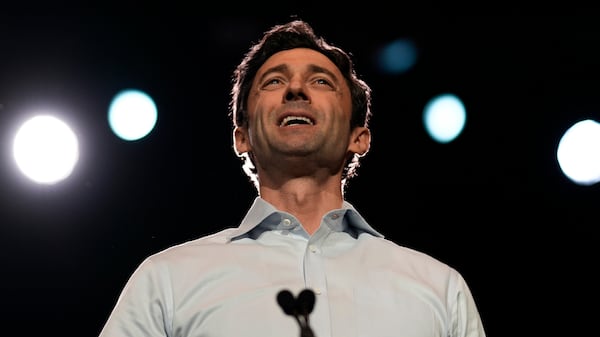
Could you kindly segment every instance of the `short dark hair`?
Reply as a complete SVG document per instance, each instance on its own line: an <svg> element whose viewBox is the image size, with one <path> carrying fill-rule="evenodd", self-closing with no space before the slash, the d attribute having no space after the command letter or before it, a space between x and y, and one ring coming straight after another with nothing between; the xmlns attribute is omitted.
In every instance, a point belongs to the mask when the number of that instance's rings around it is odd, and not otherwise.
<svg viewBox="0 0 600 337"><path fill-rule="evenodd" d="M247 106L247 99L252 85L253 79L259 69L269 57L278 52L298 48L308 48L319 52L326 56L338 67L350 88L352 104L352 113L349 127L352 129L361 126L368 127L371 116L371 89L356 73L351 55L340 48L329 43L322 37L316 35L312 27L303 20L296 19L287 23L274 26L263 34L262 38L250 48L233 72L231 98L229 109L229 113L234 126L246 126L248 121ZM354 177L359 164L360 155L356 154L349 159L342 176L344 186L348 178ZM258 189L258 182L256 178L256 170L250 156L243 154L244 170L253 181Z"/></svg>

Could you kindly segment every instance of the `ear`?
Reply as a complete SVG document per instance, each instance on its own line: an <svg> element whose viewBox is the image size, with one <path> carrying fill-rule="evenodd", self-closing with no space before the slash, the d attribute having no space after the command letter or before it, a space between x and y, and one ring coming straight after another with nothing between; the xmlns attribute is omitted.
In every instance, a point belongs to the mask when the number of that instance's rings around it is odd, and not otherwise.
<svg viewBox="0 0 600 337"><path fill-rule="evenodd" d="M370 148L371 137L370 133L370 129L366 127L357 127L353 129L351 136L351 141L348 150L353 153L359 154L361 156L366 155Z"/></svg>
<svg viewBox="0 0 600 337"><path fill-rule="evenodd" d="M239 126L234 128L233 132L234 144L234 148L237 155L241 155L241 154L249 152L250 150L249 138L248 137L247 128L241 127L240 128Z"/></svg>

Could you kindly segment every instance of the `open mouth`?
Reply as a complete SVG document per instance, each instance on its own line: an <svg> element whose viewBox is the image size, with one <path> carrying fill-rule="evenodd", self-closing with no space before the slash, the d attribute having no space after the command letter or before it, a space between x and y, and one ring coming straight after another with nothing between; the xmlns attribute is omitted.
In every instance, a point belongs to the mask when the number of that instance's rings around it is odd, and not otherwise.
<svg viewBox="0 0 600 337"><path fill-rule="evenodd" d="M300 116L286 116L281 122L279 126L282 127L296 125L314 125L314 122L310 119L306 117Z"/></svg>

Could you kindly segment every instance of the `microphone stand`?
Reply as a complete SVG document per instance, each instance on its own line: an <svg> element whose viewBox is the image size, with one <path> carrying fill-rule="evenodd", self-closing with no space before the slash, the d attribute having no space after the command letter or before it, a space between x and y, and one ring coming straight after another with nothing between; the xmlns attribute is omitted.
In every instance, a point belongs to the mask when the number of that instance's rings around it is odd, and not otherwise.
<svg viewBox="0 0 600 337"><path fill-rule="evenodd" d="M309 323L308 315L304 316L303 314L303 320L300 320L297 315L296 317L296 321L297 320L300 327L300 337L315 337L314 333Z"/></svg>

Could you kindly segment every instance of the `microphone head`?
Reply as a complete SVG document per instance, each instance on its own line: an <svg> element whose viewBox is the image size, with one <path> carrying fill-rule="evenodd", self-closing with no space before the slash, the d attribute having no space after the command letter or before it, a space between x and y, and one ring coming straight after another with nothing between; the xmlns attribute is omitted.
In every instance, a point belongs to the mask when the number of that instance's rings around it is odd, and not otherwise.
<svg viewBox="0 0 600 337"><path fill-rule="evenodd" d="M307 315L311 313L314 307L316 299L315 294L312 290L308 289L303 289L299 294L297 300L297 304L299 312L305 315Z"/></svg>
<svg viewBox="0 0 600 337"><path fill-rule="evenodd" d="M277 297L277 301L280 306L284 312L288 315L292 315L295 316L296 314L296 300L292 293L288 290L282 290L278 293Z"/></svg>

